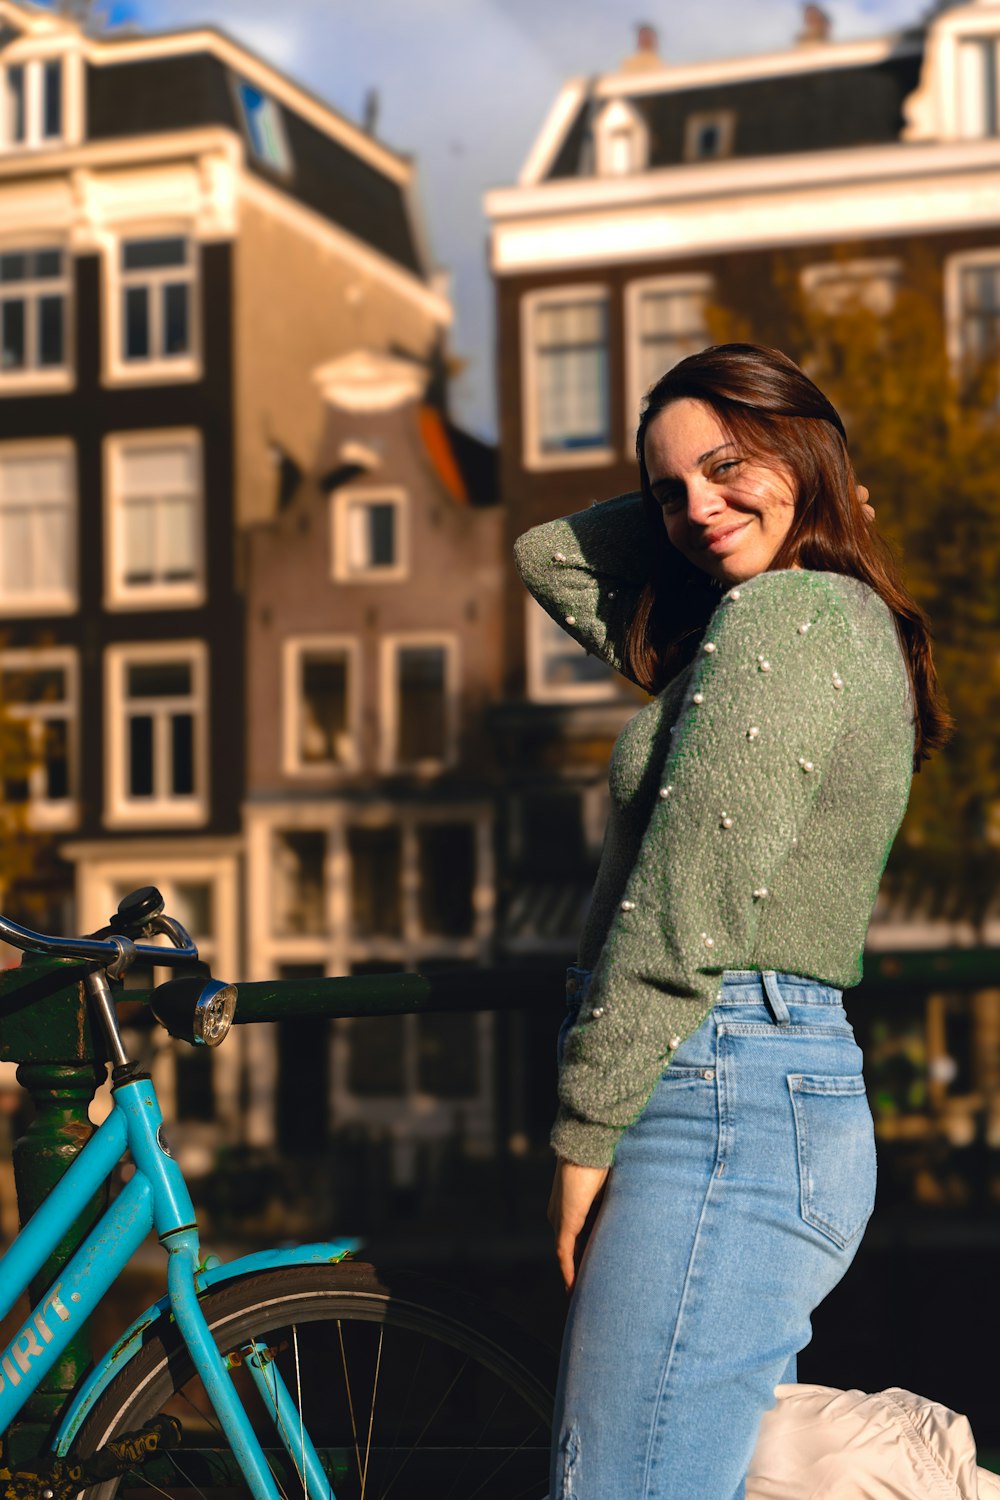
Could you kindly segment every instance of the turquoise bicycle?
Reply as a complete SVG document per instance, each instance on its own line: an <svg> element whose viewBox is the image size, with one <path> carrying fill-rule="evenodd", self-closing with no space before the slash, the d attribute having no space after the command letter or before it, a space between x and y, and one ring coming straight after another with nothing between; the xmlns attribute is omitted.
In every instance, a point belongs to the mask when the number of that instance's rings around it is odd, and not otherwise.
<svg viewBox="0 0 1000 1500"><path fill-rule="evenodd" d="M549 1353L523 1330L469 1300L408 1273L380 1277L372 1266L349 1259L357 1244L349 1240L262 1251L226 1264L202 1254L191 1196L167 1143L154 1086L123 1044L112 987L137 962L188 970L154 989L150 1008L172 1035L200 1046L221 1044L233 1021L238 989L209 977L185 928L164 913L162 898L151 886L125 897L107 929L86 938L66 939L40 935L0 917L0 938L24 951L83 961L93 1023L103 1032L111 1062L112 1110L0 1260L0 1316L5 1317L127 1152L135 1170L0 1355L0 1434L7 1429L152 1229L166 1252L166 1292L94 1364L55 1423L48 1451L26 1471L0 1467L0 1496L61 1500L74 1496L254 1496L256 1500L426 1500L540 1500L546 1489L551 1392Z"/></svg>

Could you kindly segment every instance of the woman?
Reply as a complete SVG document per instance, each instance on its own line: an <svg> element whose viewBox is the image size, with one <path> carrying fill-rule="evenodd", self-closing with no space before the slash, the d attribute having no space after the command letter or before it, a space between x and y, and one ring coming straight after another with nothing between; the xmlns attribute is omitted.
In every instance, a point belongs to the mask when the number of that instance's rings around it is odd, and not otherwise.
<svg viewBox="0 0 1000 1500"><path fill-rule="evenodd" d="M809 1314L846 1272L874 1204L875 1152L858 1051L840 996L861 978L861 952L881 874L906 806L912 769L947 737L948 720L938 695L926 625L862 506L836 410L789 358L753 344L710 348L677 364L648 393L636 436L642 491L534 529L518 540L515 557L528 589L575 638L656 696L622 729L611 760L609 827L560 1038L559 1111L552 1137L558 1160L549 1213L570 1301L557 1399L550 1500L739 1500L761 1418L810 1336ZM576 1276L576 1243L597 1200L601 1209Z"/></svg>

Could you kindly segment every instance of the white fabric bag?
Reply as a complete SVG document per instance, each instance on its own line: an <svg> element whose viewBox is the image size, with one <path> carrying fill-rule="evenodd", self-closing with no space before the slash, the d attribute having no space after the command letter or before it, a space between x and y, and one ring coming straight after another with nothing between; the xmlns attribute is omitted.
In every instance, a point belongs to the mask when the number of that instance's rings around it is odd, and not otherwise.
<svg viewBox="0 0 1000 1500"><path fill-rule="evenodd" d="M747 1480L747 1500L1000 1500L1000 1478L977 1466L975 1441L967 1417L898 1387L873 1394L806 1384L788 1384L776 1386L777 1406L765 1415Z"/></svg>

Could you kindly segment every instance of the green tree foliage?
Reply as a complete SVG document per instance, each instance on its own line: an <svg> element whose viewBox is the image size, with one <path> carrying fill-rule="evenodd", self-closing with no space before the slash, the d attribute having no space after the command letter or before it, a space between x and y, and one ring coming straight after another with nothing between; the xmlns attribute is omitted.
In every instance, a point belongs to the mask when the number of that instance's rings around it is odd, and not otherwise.
<svg viewBox="0 0 1000 1500"><path fill-rule="evenodd" d="M796 355L843 414L858 477L869 487L879 528L900 557L907 585L932 621L936 665L956 723L955 737L915 777L909 810L888 870L888 887L910 906L982 924L1000 877L1000 401L1000 343L994 345L996 326L979 325L980 357L974 367L948 347L942 309L940 267L929 258L915 258L892 295L884 284L860 283L825 297L799 297L794 316Z"/></svg>

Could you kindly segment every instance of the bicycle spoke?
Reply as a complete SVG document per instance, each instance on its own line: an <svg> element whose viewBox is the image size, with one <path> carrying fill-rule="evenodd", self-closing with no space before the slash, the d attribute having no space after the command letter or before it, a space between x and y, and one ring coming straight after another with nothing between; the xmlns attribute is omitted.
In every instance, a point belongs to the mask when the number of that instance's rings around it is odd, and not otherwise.
<svg viewBox="0 0 1000 1500"><path fill-rule="evenodd" d="M337 1326L346 1391L358 1472L359 1482L363 1482L362 1477L362 1469L356 1421L343 1336L343 1329L342 1320L338 1319Z"/></svg>
<svg viewBox="0 0 1000 1500"><path fill-rule="evenodd" d="M176 1392L208 1426L212 1428L221 1436L225 1437L224 1431L211 1405L207 1411L200 1408L190 1395L186 1387Z"/></svg>
<svg viewBox="0 0 1000 1500"><path fill-rule="evenodd" d="M503 1322L465 1309L462 1300L423 1303L419 1281L401 1273L391 1290L364 1272L297 1269L265 1274L208 1296L205 1310L222 1352L230 1351L235 1386L263 1449L277 1500L319 1500L311 1478L317 1458L316 1486L359 1500L539 1500L545 1493L546 1365L531 1362L532 1343L503 1345ZM87 1499L116 1500L250 1500L223 1423L214 1415L193 1365L172 1326L164 1325L164 1334L149 1341L130 1387L126 1385L89 1422L93 1434L132 1432L158 1412L182 1413L188 1418L181 1446L98 1486ZM81 1452L93 1452L85 1429Z"/></svg>
<svg viewBox="0 0 1000 1500"><path fill-rule="evenodd" d="M374 1376L363 1474L360 1500L365 1500L367 1478L378 1386L381 1364L381 1359L383 1343L383 1326L379 1323L379 1337Z"/></svg>
<svg viewBox="0 0 1000 1500"><path fill-rule="evenodd" d="M305 1459L303 1405L302 1396L297 1324L293 1324L292 1329L296 1379L296 1392L299 1417L301 1475L304 1500L309 1500L306 1479L306 1466Z"/></svg>
<svg viewBox="0 0 1000 1500"><path fill-rule="evenodd" d="M466 1356L461 1366L440 1399L438 1403L410 1448L389 1484L383 1492L379 1500L385 1500L391 1489L398 1479L413 1453L417 1448L461 1376L469 1365L469 1357Z"/></svg>
<svg viewBox="0 0 1000 1500"><path fill-rule="evenodd" d="M201 1500L208 1500L204 1493L194 1482L188 1474L184 1471L179 1463L173 1450L169 1449L164 1450L174 1467L190 1487L196 1491Z"/></svg>
<svg viewBox="0 0 1000 1500"><path fill-rule="evenodd" d="M276 1424L285 1442L286 1448L294 1465L294 1457L287 1434L284 1430L277 1408L276 1394L274 1399L274 1410L272 1414ZM268 1459L268 1466L283 1500L289 1499L282 1485L281 1480L274 1467L273 1463ZM261 1368L265 1371L265 1387L267 1383L265 1368L255 1339L251 1338L250 1343L255 1356L261 1364Z"/></svg>

